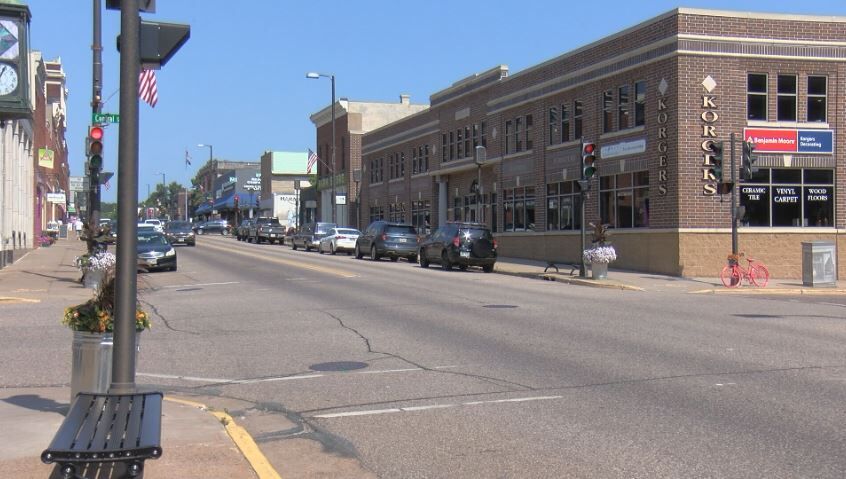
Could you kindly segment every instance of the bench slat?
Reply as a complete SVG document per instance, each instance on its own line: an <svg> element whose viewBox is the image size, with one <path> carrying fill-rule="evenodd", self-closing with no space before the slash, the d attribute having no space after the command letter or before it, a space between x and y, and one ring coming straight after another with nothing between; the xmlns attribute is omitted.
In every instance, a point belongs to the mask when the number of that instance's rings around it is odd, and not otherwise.
<svg viewBox="0 0 846 479"><path fill-rule="evenodd" d="M141 425L142 415L144 407L144 403L142 397L133 397L133 399L128 420L126 424L125 441L123 444L123 448L134 448L138 447L137 443L137 439L141 429Z"/></svg>
<svg viewBox="0 0 846 479"><path fill-rule="evenodd" d="M77 437L84 417L90 408L92 398L87 395L77 395L72 404L68 414L47 450L69 450Z"/></svg>
<svg viewBox="0 0 846 479"><path fill-rule="evenodd" d="M159 450L153 455L159 455L161 452L160 443L161 445L161 429L162 397L161 393L154 395L147 395L145 398L144 415L143 424L139 440L138 447L144 448L153 447Z"/></svg>
<svg viewBox="0 0 846 479"><path fill-rule="evenodd" d="M104 406L100 421L99 421L93 438L92 439L90 447L91 450L107 450L107 443L110 435L122 435L123 430L120 426L120 420L116 418L116 412L121 403L126 401L126 397L119 396L115 397L107 397Z"/></svg>
<svg viewBox="0 0 846 479"><path fill-rule="evenodd" d="M121 449L124 441L126 426L132 401L128 400L128 398L124 398L121 402L116 414L116 420L121 421L122 426L114 428L114 431L105 447L106 449L114 451Z"/></svg>
<svg viewBox="0 0 846 479"><path fill-rule="evenodd" d="M72 449L79 451L88 451L91 447L90 443L100 422L106 400L106 396L93 396L92 400L77 437Z"/></svg>

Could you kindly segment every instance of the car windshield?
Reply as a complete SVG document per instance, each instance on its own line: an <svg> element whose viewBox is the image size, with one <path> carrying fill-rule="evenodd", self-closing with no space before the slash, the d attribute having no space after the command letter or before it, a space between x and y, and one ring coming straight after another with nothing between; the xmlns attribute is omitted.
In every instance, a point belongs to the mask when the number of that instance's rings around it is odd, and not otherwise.
<svg viewBox="0 0 846 479"><path fill-rule="evenodd" d="M317 227L315 233L318 234L329 234L331 231L335 226L336 225L328 224L326 225L321 225Z"/></svg>
<svg viewBox="0 0 846 479"><path fill-rule="evenodd" d="M360 235L359 231L355 229L336 229L336 234L341 235Z"/></svg>
<svg viewBox="0 0 846 479"><path fill-rule="evenodd" d="M152 234L138 234L138 245L164 245L169 243L166 238L160 234L150 235Z"/></svg>
<svg viewBox="0 0 846 479"><path fill-rule="evenodd" d="M278 218L273 217L275 218L262 218L257 221L261 224L265 224L269 225L278 226L280 225Z"/></svg>
<svg viewBox="0 0 846 479"><path fill-rule="evenodd" d="M416 234L416 230L414 226L408 225L388 225L385 230L385 234Z"/></svg>

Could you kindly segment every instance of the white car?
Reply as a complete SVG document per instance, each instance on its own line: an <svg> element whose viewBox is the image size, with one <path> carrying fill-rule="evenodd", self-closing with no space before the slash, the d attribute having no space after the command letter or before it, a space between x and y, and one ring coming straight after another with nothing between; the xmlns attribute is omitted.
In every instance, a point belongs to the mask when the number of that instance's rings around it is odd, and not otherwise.
<svg viewBox="0 0 846 479"><path fill-rule="evenodd" d="M153 225L155 229L155 231L162 233L163 233L163 226L161 221L157 219L148 219L143 223Z"/></svg>
<svg viewBox="0 0 846 479"><path fill-rule="evenodd" d="M323 238L321 238L318 247L318 251L322 254L327 251L334 255L339 251L345 251L349 256L354 251L356 242L361 232L357 229L337 227L331 228Z"/></svg>

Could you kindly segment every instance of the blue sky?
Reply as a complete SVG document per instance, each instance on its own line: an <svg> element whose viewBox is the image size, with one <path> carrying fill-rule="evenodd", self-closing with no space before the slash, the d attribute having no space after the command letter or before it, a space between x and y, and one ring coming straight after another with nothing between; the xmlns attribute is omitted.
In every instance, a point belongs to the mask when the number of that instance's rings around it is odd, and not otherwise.
<svg viewBox="0 0 846 479"><path fill-rule="evenodd" d="M156 14L144 14L143 19L191 24L191 38L158 74L159 101L155 108L140 105L140 149L139 200L147 197L147 185L154 189L165 173L167 180L187 184L209 156L209 148L197 148L198 143L212 144L215 158L257 162L263 151L302 151L314 147L315 132L308 116L331 103L329 79L309 80L304 77L309 70L336 74L336 96L369 101L398 101L400 93L409 93L413 103L428 103L429 95L466 76L504 63L514 73L680 6L701 8L823 15L846 15L846 4L842 0L804 1L691 0L683 4L664 0L571 2L564 0L530 0L519 2L432 0L313 0L309 1L259 0L240 2L216 0L158 0ZM69 91L67 137L72 175L83 175L84 140L91 117L91 0L28 0L31 11L31 44L48 59L61 57ZM119 81L119 57L114 44L121 18L118 11L103 11L104 100L117 90ZM106 129L105 171L117 170L117 125ZM106 102L103 112L118 113L118 93ZM116 180L103 194L104 201L116 201ZM192 156L192 166L185 168L185 150Z"/></svg>

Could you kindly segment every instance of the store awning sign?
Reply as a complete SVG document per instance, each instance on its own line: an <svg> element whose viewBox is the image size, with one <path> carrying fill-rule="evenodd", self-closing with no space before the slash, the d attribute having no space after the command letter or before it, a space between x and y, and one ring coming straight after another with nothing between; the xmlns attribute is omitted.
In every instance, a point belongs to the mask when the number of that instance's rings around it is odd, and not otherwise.
<svg viewBox="0 0 846 479"><path fill-rule="evenodd" d="M759 128L755 129L744 129L744 140L755 144L755 153L796 153L819 154L833 154L833 130L772 129Z"/></svg>

